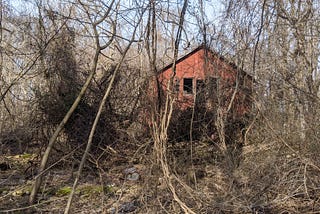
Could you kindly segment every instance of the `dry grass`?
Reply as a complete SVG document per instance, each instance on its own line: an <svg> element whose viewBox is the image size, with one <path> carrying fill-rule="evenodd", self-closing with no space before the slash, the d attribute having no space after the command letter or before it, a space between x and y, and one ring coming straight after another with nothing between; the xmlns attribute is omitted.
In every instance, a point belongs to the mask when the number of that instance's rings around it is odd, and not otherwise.
<svg viewBox="0 0 320 214"><path fill-rule="evenodd" d="M127 138L94 151L90 156L80 183L79 188L86 188L91 187L95 190L86 193L79 191L75 196L75 203L72 209L72 213L112 213L114 209L121 211L123 205L133 202L135 206L133 213L173 213L190 212L182 208L182 203L195 213L315 213L320 212L320 182L319 172L316 167L319 161L315 144L302 145L296 138L284 134L280 136L272 135L269 127L256 124L248 135L248 144L243 147L239 165L235 167L229 155L221 153L217 144L211 141L193 141L192 146L189 141L181 142L166 142L158 148L165 146L165 166L155 158L153 141L149 138ZM45 184L39 202L30 208L27 204L29 178L20 178L30 162L21 161L13 156L7 157L3 155L0 160L10 161L11 169L1 172L1 184L0 209L3 213L7 210L15 209L17 213L23 213L27 211L39 213L43 212L58 213L63 212L67 199L67 195L57 195L58 190L67 186L71 186L72 166L71 162L75 160L73 156L67 156L49 170L46 176ZM129 181L125 179L123 171L132 166L136 167L141 178L137 181ZM98 186L103 187L103 191L96 191Z"/></svg>

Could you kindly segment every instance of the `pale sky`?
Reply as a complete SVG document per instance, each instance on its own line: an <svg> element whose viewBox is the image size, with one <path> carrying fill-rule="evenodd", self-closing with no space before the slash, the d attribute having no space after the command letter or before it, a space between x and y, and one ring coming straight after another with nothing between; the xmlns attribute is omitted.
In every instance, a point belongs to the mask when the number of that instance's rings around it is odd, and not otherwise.
<svg viewBox="0 0 320 214"><path fill-rule="evenodd" d="M207 15L209 19L210 20L214 21L217 17L218 12L221 10L222 6L222 5L219 0L204 0L205 8L204 6ZM21 12L25 13L30 12L35 12L32 5L34 1L35 0L4 0L6 1L12 5L15 9L20 10L17 12ZM191 5L193 1L196 2L198 1L196 0L190 0Z"/></svg>
<svg viewBox="0 0 320 214"><path fill-rule="evenodd" d="M29 13L33 11L31 10L34 10L32 6L32 1L28 0L7 0L7 3L8 1L10 5L12 5L14 9L19 10L14 12L16 12Z"/></svg>

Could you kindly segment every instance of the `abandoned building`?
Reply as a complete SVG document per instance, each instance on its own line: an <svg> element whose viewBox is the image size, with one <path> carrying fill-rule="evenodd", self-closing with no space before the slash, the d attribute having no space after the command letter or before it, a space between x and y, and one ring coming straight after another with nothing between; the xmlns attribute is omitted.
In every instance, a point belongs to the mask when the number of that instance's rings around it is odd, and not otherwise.
<svg viewBox="0 0 320 214"><path fill-rule="evenodd" d="M195 132L199 132L200 129L206 133L210 133L213 126L217 108L220 107L228 120L229 125L236 125L245 126L246 121L251 110L252 103L251 94L252 96L253 79L250 75L220 55L209 49L204 46L200 46L184 56L183 56L176 61L175 74L171 63L159 71L158 78L162 94L173 93L176 98L175 105L175 109L173 121L173 126L185 126L186 131L190 125L187 121L191 118L191 110L196 113L193 117L195 120ZM180 127L172 127L172 131L181 133L184 128ZM172 81L172 88L168 90L167 86L170 80Z"/></svg>

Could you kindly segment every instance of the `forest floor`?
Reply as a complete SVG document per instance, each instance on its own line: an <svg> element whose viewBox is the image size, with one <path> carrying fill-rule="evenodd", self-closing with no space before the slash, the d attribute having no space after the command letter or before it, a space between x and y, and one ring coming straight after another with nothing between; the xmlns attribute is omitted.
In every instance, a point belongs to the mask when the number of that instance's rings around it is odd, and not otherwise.
<svg viewBox="0 0 320 214"><path fill-rule="evenodd" d="M30 153L16 154L8 155L4 154L0 156L0 213L63 213L66 204L74 181L78 165L70 164L70 160L64 160L61 156L59 161L55 160L53 166L46 174L40 191L37 197L38 201L35 205L29 205L28 201L37 167L40 160L36 154ZM111 159L102 161L104 165L98 168L89 160L82 174L74 199L71 213L124 213L136 211L138 207L137 198L142 187L143 173L145 166L141 164L132 162L130 154L125 154L125 151L121 151L121 154L114 150L114 154L108 157Z"/></svg>
<svg viewBox="0 0 320 214"><path fill-rule="evenodd" d="M177 195L190 207L197 209L197 213L218 213L222 211L226 213L280 213L284 211L288 213L315 213L320 210L319 191L311 192L306 195L299 179L303 179L304 173L298 173L291 179L276 181L279 177L270 171L274 169L276 159L271 153L265 152L264 156L257 156L258 148L251 146L245 147L242 152L242 159L237 166L233 165L234 160L227 160L220 155L216 146L207 142L195 142L192 146L187 143L181 143L170 145L168 149L168 160L171 172L179 179L173 179ZM163 174L161 169L150 154L152 150L150 143L138 146L123 145L119 148L108 147L98 158L89 158L78 187L73 202L71 213L181 213L180 207L174 200L163 179ZM52 161L53 166L47 173L44 180L35 205L29 206L28 201L36 169L36 165L39 161L39 156L31 153L22 153L22 154L0 155L0 213L63 213L71 190L77 169L77 164L70 164L70 159L61 158ZM291 188L296 188L292 195L279 199L283 191L287 191ZM260 148L260 155L261 151L270 151L275 146L270 144ZM291 163L297 157L285 155L287 164ZM289 173L293 173L297 169L293 166Z"/></svg>

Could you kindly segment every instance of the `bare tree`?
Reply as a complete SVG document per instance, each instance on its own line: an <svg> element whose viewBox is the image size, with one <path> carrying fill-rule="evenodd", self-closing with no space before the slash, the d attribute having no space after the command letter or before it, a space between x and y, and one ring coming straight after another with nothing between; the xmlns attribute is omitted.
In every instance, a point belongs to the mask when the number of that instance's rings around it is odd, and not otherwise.
<svg viewBox="0 0 320 214"><path fill-rule="evenodd" d="M109 95L117 74L117 73L121 67L121 65L126 56L127 53L132 43L135 41L136 31L140 23L141 19L143 16L144 11L143 11L138 18L138 20L136 23L129 43L122 54L122 56L113 73L111 79L99 106L99 108L93 124L92 127L88 140L86 149L84 153L79 167L76 179L75 179L71 194L70 195L65 211L65 213L69 213L72 202L73 197L79 180L83 167L89 152L93 139L94 134L96 130L97 124L100 118L102 110ZM84 8L87 12L88 10L84 4L80 2L80 3ZM95 26L94 23L93 26Z"/></svg>
<svg viewBox="0 0 320 214"><path fill-rule="evenodd" d="M44 171L45 171L48 159L49 159L50 153L55 142L58 136L70 117L77 107L82 97L85 93L95 74L101 50L107 48L111 43L114 37L115 31L115 25L114 25L112 34L109 40L106 44L100 45L100 41L98 28L101 23L105 21L114 5L115 1L112 1L107 9L104 13L100 18L96 20L92 20L90 16L89 17L90 22L91 22L93 27L94 37L96 49L92 63L90 73L78 96L63 119L50 139L49 143L45 152L42 158L41 164L39 168L39 174L36 179L30 196L30 203L32 204L35 202L36 196L41 184ZM89 11L84 11L87 13Z"/></svg>

